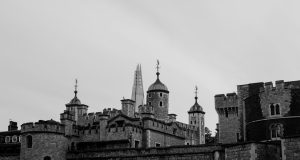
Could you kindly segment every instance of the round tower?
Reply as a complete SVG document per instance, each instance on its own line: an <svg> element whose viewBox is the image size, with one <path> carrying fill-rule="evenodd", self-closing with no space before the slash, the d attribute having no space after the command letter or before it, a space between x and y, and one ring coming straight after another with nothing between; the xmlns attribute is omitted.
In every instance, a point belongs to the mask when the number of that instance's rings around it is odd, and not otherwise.
<svg viewBox="0 0 300 160"><path fill-rule="evenodd" d="M45 121L41 121L34 123L28 123L22 124L21 129L21 136L22 134L21 143L21 152L20 154L21 160L41 160L45 159L52 160L65 160L68 147L68 139L64 135L65 130L63 125L58 122L51 120Z"/></svg>
<svg viewBox="0 0 300 160"><path fill-rule="evenodd" d="M77 82L77 78L76 80L75 89L74 93L75 95L73 99L67 104L66 105L66 110L73 113L74 117L75 123L80 125L82 122L80 121L83 116L83 115L87 114L88 106L84 104L82 104L80 100L77 97L77 92L78 94L77 87L78 87Z"/></svg>
<svg viewBox="0 0 300 160"><path fill-rule="evenodd" d="M154 117L158 119L165 120L168 118L169 100L169 92L167 87L160 81L159 76L160 75L159 70L159 61L157 64L157 74L156 72L157 77L156 81L148 88L147 95L147 105L152 106L153 106L154 112Z"/></svg>
<svg viewBox="0 0 300 160"><path fill-rule="evenodd" d="M198 103L198 99L197 92L198 88L196 86L195 93L195 103L190 109L188 112L189 116L189 124L195 126L199 128L199 140L198 144L205 144L205 131L204 118L205 112L203 110L202 105L201 107Z"/></svg>

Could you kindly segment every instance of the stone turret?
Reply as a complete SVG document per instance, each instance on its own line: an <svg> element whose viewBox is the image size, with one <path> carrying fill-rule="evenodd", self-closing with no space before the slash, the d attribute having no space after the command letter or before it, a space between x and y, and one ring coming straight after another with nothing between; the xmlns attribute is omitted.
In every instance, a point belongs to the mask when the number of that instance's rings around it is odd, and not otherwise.
<svg viewBox="0 0 300 160"><path fill-rule="evenodd" d="M134 117L135 109L135 101L134 101L130 99L123 99L122 101L121 99L122 107L122 113L127 116L130 117Z"/></svg>
<svg viewBox="0 0 300 160"><path fill-rule="evenodd" d="M198 103L197 89L198 89L196 86L196 91L195 102L193 106L192 106L188 112L189 116L189 124L197 127L198 129L199 127L199 137L198 142L194 142L194 144L205 144L205 131L204 118L205 112L203 110L202 105L201 107Z"/></svg>
<svg viewBox="0 0 300 160"><path fill-rule="evenodd" d="M87 114L88 106L84 104L83 105L79 99L78 100L77 93L78 93L77 88L77 79L76 82L75 89L74 93L75 95L73 99L67 104L66 105L66 109L69 113L74 115L74 119L76 124L81 125L85 124L84 123L82 120L83 115Z"/></svg>
<svg viewBox="0 0 300 160"><path fill-rule="evenodd" d="M66 160L66 154L68 146L68 140L65 136L64 130L64 125L52 120L47 121L41 121L34 123L26 123L21 126L21 136L22 134L21 143L21 152L20 154L21 160L40 160L46 157L50 157L51 159L60 160Z"/></svg>
<svg viewBox="0 0 300 160"><path fill-rule="evenodd" d="M147 95L147 105L152 106L153 106L154 110L154 117L158 119L165 120L169 119L168 118L169 102L169 92L167 87L160 81L159 76L160 74L158 70L159 66L158 65L160 64L157 64L157 74L156 72L157 77L156 81L148 88Z"/></svg>

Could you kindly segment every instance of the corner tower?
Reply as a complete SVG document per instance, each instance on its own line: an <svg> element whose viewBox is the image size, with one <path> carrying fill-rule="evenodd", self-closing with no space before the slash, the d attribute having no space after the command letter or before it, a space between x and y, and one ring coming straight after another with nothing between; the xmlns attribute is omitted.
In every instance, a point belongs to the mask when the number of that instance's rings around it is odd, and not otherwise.
<svg viewBox="0 0 300 160"><path fill-rule="evenodd" d="M205 112L203 110L202 106L199 105L197 100L198 100L197 92L198 90L197 85L195 88L195 103L190 109L188 112L189 116L189 124L195 126L199 128L199 140L198 144L205 144L205 131L204 118Z"/></svg>
<svg viewBox="0 0 300 160"><path fill-rule="evenodd" d="M83 115L87 114L88 106L84 104L82 104L80 100L77 97L77 92L78 94L77 87L78 87L77 83L77 79L76 78L75 91L74 90L75 95L74 98L67 104L66 105L66 110L65 112L71 113L73 114L75 123L80 125L80 124L82 121Z"/></svg>
<svg viewBox="0 0 300 160"><path fill-rule="evenodd" d="M147 95L147 105L152 106L153 106L154 112L154 117L158 119L165 120L168 118L169 100L169 92L166 86L160 81L159 76L160 75L159 70L159 61L157 61L157 74L156 72L157 77L156 81L148 88Z"/></svg>

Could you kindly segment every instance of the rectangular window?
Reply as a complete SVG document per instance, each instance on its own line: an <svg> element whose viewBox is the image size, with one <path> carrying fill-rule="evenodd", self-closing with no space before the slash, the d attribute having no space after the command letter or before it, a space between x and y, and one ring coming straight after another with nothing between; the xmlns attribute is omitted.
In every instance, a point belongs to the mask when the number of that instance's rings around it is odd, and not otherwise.
<svg viewBox="0 0 300 160"><path fill-rule="evenodd" d="M135 148L139 148L139 141L137 140L135 140Z"/></svg>
<svg viewBox="0 0 300 160"><path fill-rule="evenodd" d="M155 147L160 147L161 146L160 143L155 143Z"/></svg>

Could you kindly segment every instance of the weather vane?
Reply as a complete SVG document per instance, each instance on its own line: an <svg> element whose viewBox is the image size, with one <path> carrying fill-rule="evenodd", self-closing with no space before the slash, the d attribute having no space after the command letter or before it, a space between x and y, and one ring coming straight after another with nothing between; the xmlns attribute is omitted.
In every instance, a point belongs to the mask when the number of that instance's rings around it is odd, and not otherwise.
<svg viewBox="0 0 300 160"><path fill-rule="evenodd" d="M197 98L198 91L198 87L196 85L195 87L195 95Z"/></svg>
<svg viewBox="0 0 300 160"><path fill-rule="evenodd" d="M159 60L157 58L157 66L156 67L158 73L159 71L159 67L160 69L159 64Z"/></svg>
<svg viewBox="0 0 300 160"><path fill-rule="evenodd" d="M74 85L75 89L74 94L75 92L75 98L77 95L78 82L76 78L75 80L75 87Z"/></svg>
<svg viewBox="0 0 300 160"><path fill-rule="evenodd" d="M75 79L75 91L77 91L78 85L78 81L79 80Z"/></svg>

